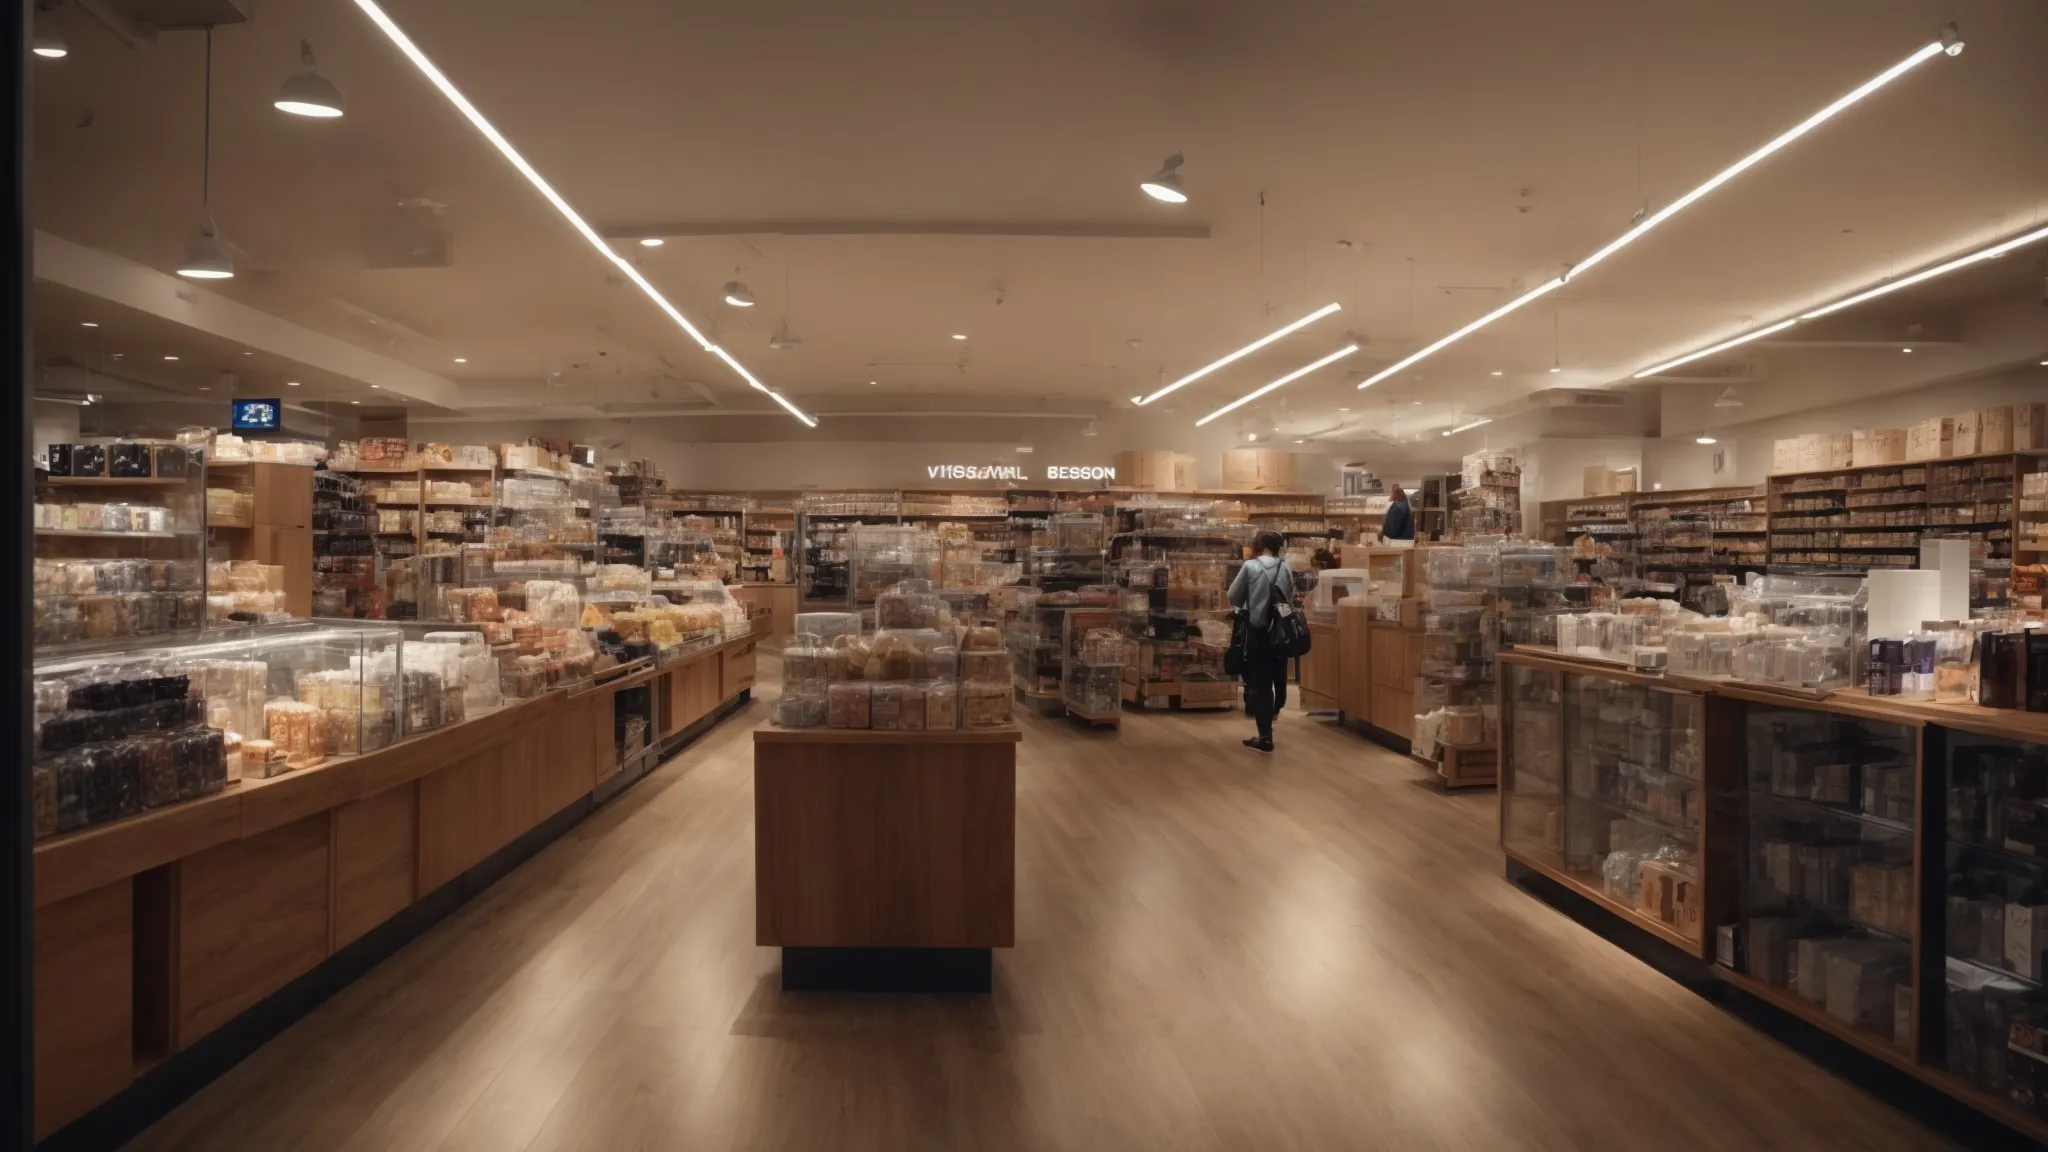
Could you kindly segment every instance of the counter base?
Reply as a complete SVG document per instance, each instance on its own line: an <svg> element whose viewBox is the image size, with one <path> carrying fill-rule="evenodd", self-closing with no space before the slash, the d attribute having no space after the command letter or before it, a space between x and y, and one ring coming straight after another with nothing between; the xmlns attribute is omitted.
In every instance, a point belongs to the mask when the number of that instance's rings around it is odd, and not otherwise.
<svg viewBox="0 0 2048 1152"><path fill-rule="evenodd" d="M992 991L992 950L988 948L914 948L792 947L782 948L781 986L784 991L857 991L861 992L985 994Z"/></svg>

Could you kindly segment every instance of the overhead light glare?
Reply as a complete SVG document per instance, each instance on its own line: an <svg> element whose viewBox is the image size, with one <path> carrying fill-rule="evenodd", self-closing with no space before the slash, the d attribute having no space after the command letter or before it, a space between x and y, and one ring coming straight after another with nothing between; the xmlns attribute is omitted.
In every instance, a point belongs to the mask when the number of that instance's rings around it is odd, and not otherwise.
<svg viewBox="0 0 2048 1152"><path fill-rule="evenodd" d="M87 328L96 328L100 325L96 322L86 321L88 322L81 322L81 326Z"/></svg>
<svg viewBox="0 0 2048 1152"><path fill-rule="evenodd" d="M1281 377L1216 410L1195 423L1199 427L1287 384L1342 359L1358 350L1358 345L1352 344Z"/></svg>
<svg viewBox="0 0 2048 1152"><path fill-rule="evenodd" d="M2043 227L1910 275L1883 284L1803 314L1799 318L1803 320L1815 319L1944 275L1973 264L2001 256L2015 249L2048 238L2048 227Z"/></svg>
<svg viewBox="0 0 2048 1152"><path fill-rule="evenodd" d="M466 357L453 357L453 362L457 364L466 364L468 361Z"/></svg>
<svg viewBox="0 0 2048 1152"><path fill-rule="evenodd" d="M747 384L766 395L808 427L816 427L815 419L803 413L778 392L767 387L716 344L712 342L651 284L633 264L617 253L520 154L423 53L374 0L355 0L357 5L419 70L560 214L586 241L705 351L727 363Z"/></svg>
<svg viewBox="0 0 2048 1152"><path fill-rule="evenodd" d="M1492 370L1489 374L1494 377L1500 377L1504 375L1503 370Z"/></svg>
<svg viewBox="0 0 2048 1152"><path fill-rule="evenodd" d="M176 355L163 355L163 361L178 361L180 358Z"/></svg>
<svg viewBox="0 0 2048 1152"><path fill-rule="evenodd" d="M287 381L285 386L292 387L296 387L301 386L300 382L294 381Z"/></svg>
<svg viewBox="0 0 2048 1152"><path fill-rule="evenodd" d="M1561 286L1564 282L1562 278L1553 278L1418 351L1384 369L1360 383L1357 387L1362 390L1397 373L1472 333L1536 300Z"/></svg>
<svg viewBox="0 0 2048 1152"><path fill-rule="evenodd" d="M1491 418L1483 418L1454 427L1443 432L1441 436L1448 437L1492 422Z"/></svg>
<svg viewBox="0 0 2048 1152"><path fill-rule="evenodd" d="M1640 379L1661 374L1671 369L1768 336L1797 324L1797 319L1789 319L1767 327L1749 332L1638 372L1631 378Z"/></svg>
<svg viewBox="0 0 2048 1152"><path fill-rule="evenodd" d="M1187 202L1188 198L1183 179L1178 170L1184 162L1184 154L1176 152L1166 159L1157 173L1140 185L1142 191L1155 200L1166 203L1179 204Z"/></svg>
<svg viewBox="0 0 2048 1152"><path fill-rule="evenodd" d="M968 334L964 333L951 333L951 339L958 341L964 341L968 339Z"/></svg>
<svg viewBox="0 0 2048 1152"><path fill-rule="evenodd" d="M638 240L641 246L650 248L664 246L665 240L660 237L645 237Z"/></svg>
<svg viewBox="0 0 2048 1152"><path fill-rule="evenodd" d="M1927 43L1907 57L1823 108L1806 119L1644 219L1605 246L1567 270L1564 279L1572 279L1611 256L1700 199L1926 61L1947 51L1946 40L1955 27L1950 25L1943 28L1943 38Z"/></svg>
<svg viewBox="0 0 2048 1152"><path fill-rule="evenodd" d="M1717 443L1716 437L1702 435L1695 438L1695 443L1701 445L1712 445Z"/></svg>
<svg viewBox="0 0 2048 1152"><path fill-rule="evenodd" d="M1146 404L1197 380L1326 316L1341 310L1341 304L1333 302L1313 312L1143 397L1134 399L1134 403L1141 405Z"/></svg>
<svg viewBox="0 0 2048 1152"><path fill-rule="evenodd" d="M1915 350L1911 347L1902 347L1900 351L1904 354L1910 354Z"/></svg>

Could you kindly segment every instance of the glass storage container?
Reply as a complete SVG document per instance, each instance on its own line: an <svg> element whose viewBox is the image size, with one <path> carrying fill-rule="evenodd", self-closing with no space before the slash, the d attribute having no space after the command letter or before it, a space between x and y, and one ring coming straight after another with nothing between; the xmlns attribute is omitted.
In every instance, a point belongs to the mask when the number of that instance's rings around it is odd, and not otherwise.
<svg viewBox="0 0 2048 1152"><path fill-rule="evenodd" d="M1563 715L1562 674L1518 664L1505 664L1508 719L1501 832L1503 847L1558 870L1563 869L1564 814L1563 807Z"/></svg>

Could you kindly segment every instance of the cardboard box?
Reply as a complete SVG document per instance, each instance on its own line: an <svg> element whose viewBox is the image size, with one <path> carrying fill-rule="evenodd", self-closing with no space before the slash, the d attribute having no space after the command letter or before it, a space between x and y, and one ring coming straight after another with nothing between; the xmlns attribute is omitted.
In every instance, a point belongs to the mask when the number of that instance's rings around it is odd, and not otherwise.
<svg viewBox="0 0 2048 1152"><path fill-rule="evenodd" d="M1915 425L1909 430L1907 459L1914 461L1944 458L1953 454L1954 422L1953 417L1940 417L1927 420Z"/></svg>
<svg viewBox="0 0 2048 1152"><path fill-rule="evenodd" d="M1819 471L1827 467L1826 460L1826 451L1822 435L1809 433L1798 436L1797 445L1797 471L1804 472Z"/></svg>
<svg viewBox="0 0 2048 1152"><path fill-rule="evenodd" d="M1821 446L1822 467L1830 469L1844 469L1852 466L1853 446L1853 433L1833 433L1820 436Z"/></svg>
<svg viewBox="0 0 2048 1152"><path fill-rule="evenodd" d="M2044 951L2048 951L2048 905L2033 905L2017 903L2005 906L2004 966L2031 980L2039 980L2043 970L2042 957Z"/></svg>
<svg viewBox="0 0 2048 1152"><path fill-rule="evenodd" d="M1174 453L1167 451L1127 451L1117 453L1114 462L1120 486L1149 490L1172 490Z"/></svg>
<svg viewBox="0 0 2048 1152"><path fill-rule="evenodd" d="M1799 471L1799 439L1792 438L1774 440L1772 473L1790 473Z"/></svg>
<svg viewBox="0 0 2048 1152"><path fill-rule="evenodd" d="M1851 467L1900 463L1906 459L1907 429L1857 429L1852 434Z"/></svg>
<svg viewBox="0 0 2048 1152"><path fill-rule="evenodd" d="M1953 450L1956 455L1965 456L1976 456L1980 451L1981 414L1979 410L1969 410L1953 418Z"/></svg>
<svg viewBox="0 0 2048 1152"><path fill-rule="evenodd" d="M1295 453L1276 450L1254 448L1232 448L1222 452L1222 488L1227 491L1293 491L1296 487Z"/></svg>
<svg viewBox="0 0 2048 1152"><path fill-rule="evenodd" d="M2007 453L2014 451L2014 405L1988 407L1978 410L1979 424L1978 452L1985 454Z"/></svg>
<svg viewBox="0 0 2048 1152"><path fill-rule="evenodd" d="M2025 451L2048 449L2048 404L2036 402L2013 405L2013 451Z"/></svg>

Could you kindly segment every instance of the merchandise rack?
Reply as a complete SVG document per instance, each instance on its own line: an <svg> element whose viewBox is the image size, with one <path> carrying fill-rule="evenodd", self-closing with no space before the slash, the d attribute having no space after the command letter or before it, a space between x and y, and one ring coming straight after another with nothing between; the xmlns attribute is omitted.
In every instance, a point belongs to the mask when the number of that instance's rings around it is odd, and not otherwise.
<svg viewBox="0 0 2048 1152"><path fill-rule="evenodd" d="M1550 879L1631 925L1708 962L1712 974L1755 1001L1786 1013L2037 1140L2048 1140L2048 1109L2023 1107L2015 1098L2042 1100L2027 1078L2045 1060L2039 1025L2048 1008L2048 974L2031 913L2048 878L2048 847L2008 812L2032 813L2041 802L2025 798L2027 783L2048 767L2048 714L1872 697L1850 688L1817 699L1750 684L1642 674L1570 657L1519 651L1504 653L1501 845L1507 858ZM1577 843L1570 813L1560 805L1560 777L1588 776L1593 756L1574 757L1558 707L1570 682L1601 681L1636 693L1698 699L1698 828L1683 839L1697 867L1686 892L1683 871L1648 904L1640 886L1631 900L1565 857L1576 847L1587 856L1601 847L1596 838ZM1679 739L1647 736L1641 759L1678 754Z"/></svg>
<svg viewBox="0 0 2048 1152"><path fill-rule="evenodd" d="M98 528L32 527L33 558L38 561L133 561L160 577L149 587L127 585L118 591L103 582L82 593L37 590L34 596L34 644L39 656L69 649L197 634L208 626L207 558L209 534L206 513L207 464L205 451L168 442L88 440L103 450L139 446L150 456L147 476L54 476L37 467L34 504L135 505L162 509L163 530L106 527L105 512ZM128 615L129 592L150 603L154 619ZM183 475L157 476L157 457L174 455ZM71 629L52 627L61 616L68 619ZM108 568L95 569L96 578L105 581ZM53 610L57 605L68 606L67 614Z"/></svg>

